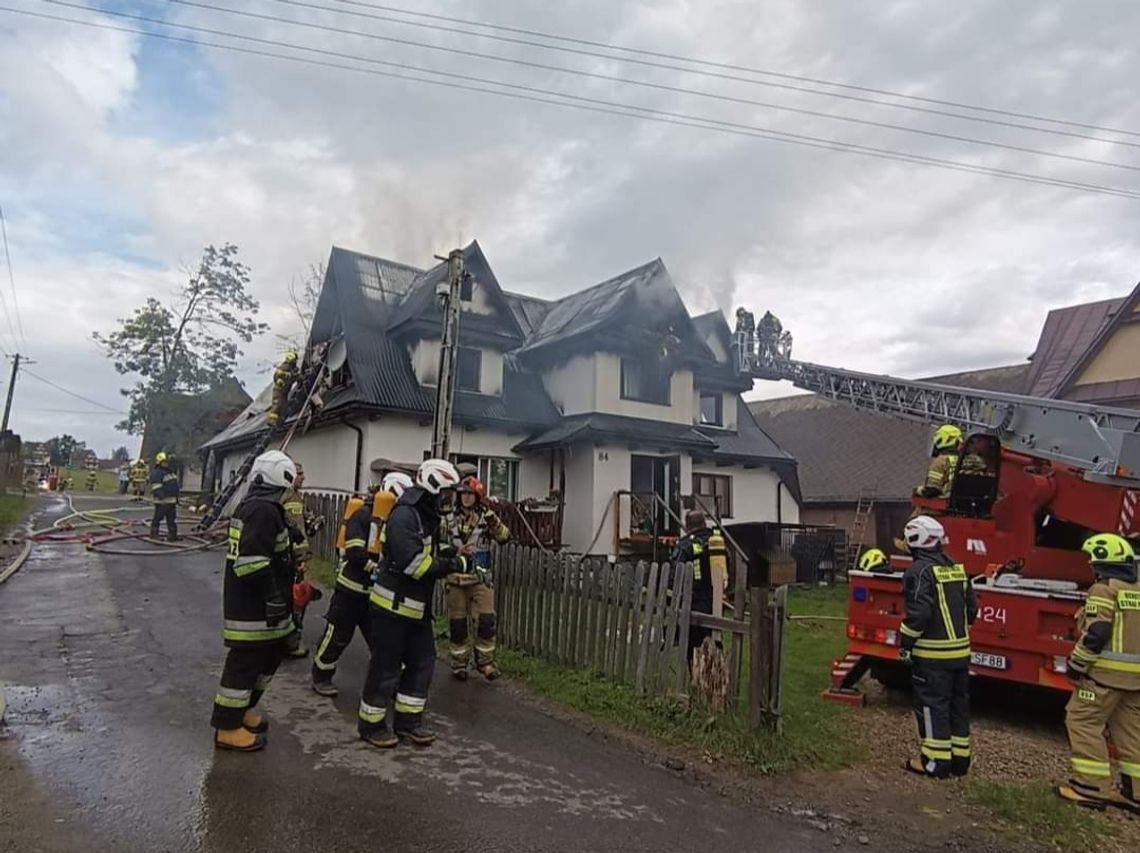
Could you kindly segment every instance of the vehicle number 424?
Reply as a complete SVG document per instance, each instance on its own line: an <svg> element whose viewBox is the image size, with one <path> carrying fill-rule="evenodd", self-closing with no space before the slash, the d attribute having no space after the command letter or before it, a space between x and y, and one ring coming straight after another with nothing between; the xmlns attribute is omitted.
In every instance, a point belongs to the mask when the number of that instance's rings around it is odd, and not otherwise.
<svg viewBox="0 0 1140 853"><path fill-rule="evenodd" d="M1007 620L1007 612L1005 607L985 606L981 606L979 613L979 617L981 621L989 623L998 623L1005 624Z"/></svg>

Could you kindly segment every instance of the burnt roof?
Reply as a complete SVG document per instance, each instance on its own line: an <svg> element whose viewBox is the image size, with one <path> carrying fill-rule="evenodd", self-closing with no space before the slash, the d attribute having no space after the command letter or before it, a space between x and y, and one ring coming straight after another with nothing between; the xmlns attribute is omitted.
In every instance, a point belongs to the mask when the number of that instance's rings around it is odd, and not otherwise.
<svg viewBox="0 0 1140 853"><path fill-rule="evenodd" d="M879 500L908 501L914 487L921 481L929 459L932 426L872 414L810 394L749 403L762 429L797 460L803 499L808 502L853 502L863 493L872 494ZM1022 394L1029 371L1028 363L1010 366L932 377L925 380L946 385Z"/></svg>

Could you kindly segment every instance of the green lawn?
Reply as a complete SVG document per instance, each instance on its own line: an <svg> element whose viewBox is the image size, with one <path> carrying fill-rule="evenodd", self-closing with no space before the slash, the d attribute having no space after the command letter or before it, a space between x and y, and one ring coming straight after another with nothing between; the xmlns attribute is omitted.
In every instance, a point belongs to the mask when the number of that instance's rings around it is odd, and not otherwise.
<svg viewBox="0 0 1140 853"><path fill-rule="evenodd" d="M306 565L306 576L312 582L330 591L335 583L336 571L336 565L334 561L314 556Z"/></svg>
<svg viewBox="0 0 1140 853"><path fill-rule="evenodd" d="M0 532L5 534L24 517L31 504L31 500L20 495L0 494Z"/></svg>
<svg viewBox="0 0 1140 853"><path fill-rule="evenodd" d="M109 494L115 494L118 490L117 471L96 471L97 480L96 493ZM82 468L63 468L64 475L69 477L74 481L70 491L77 493L85 493L88 471Z"/></svg>
<svg viewBox="0 0 1140 853"><path fill-rule="evenodd" d="M720 757L741 759L763 773L812 768L834 768L850 764L863 754L844 722L851 709L819 700L818 693L828 686L831 661L846 650L843 621L794 621L788 624L786 640L783 730L780 736L750 733L744 710L723 717L710 725L704 713L669 700L642 698L631 688L613 683L587 672L564 668L510 649L501 649L500 664L505 672L524 681L536 693L636 733L654 736L668 742L696 747ZM845 609L846 588L791 591L790 610L795 615L842 615Z"/></svg>
<svg viewBox="0 0 1140 853"><path fill-rule="evenodd" d="M966 792L967 800L988 809L1001 823L1002 830L1012 839L1031 839L1051 844L1059 849L1072 850L1096 850L1099 840L1116 834L1115 828L1102 817L1061 801L1047 783L998 783L978 780L969 782Z"/></svg>

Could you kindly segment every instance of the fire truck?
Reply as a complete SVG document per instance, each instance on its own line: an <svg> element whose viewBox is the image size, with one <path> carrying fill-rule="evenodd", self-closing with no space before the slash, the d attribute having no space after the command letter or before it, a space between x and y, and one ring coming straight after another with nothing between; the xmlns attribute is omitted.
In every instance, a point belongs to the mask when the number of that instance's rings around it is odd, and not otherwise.
<svg viewBox="0 0 1140 853"><path fill-rule="evenodd" d="M948 498L912 498L915 508L938 518L947 532L946 552L966 568L978 593L979 613L972 631L971 673L976 676L1067 691L1066 660L1075 640L1075 616L1093 579L1080 544L1092 533L1111 531L1132 538L1140 537L1140 411L968 389L867 374L792 360L789 347L758 339L754 333L738 332L734 348L740 372L762 379L786 380L800 388L869 412L930 424L955 423L967 436ZM859 705L864 699L854 686L866 672L888 684L898 682L904 670L898 662L899 628L904 612L901 576L911 558L894 554L889 573L849 572L848 653L832 667L832 687L824 697ZM972 464L964 470L961 462L969 455Z"/></svg>

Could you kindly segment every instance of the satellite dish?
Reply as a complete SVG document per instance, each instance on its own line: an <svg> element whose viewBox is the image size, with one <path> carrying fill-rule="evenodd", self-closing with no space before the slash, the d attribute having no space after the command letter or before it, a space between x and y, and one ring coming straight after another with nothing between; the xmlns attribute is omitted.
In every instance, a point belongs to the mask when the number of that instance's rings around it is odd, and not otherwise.
<svg viewBox="0 0 1140 853"><path fill-rule="evenodd" d="M332 344L329 350L326 360L326 367L330 373L334 372L343 367L347 359L347 347L343 339L341 339Z"/></svg>

